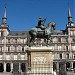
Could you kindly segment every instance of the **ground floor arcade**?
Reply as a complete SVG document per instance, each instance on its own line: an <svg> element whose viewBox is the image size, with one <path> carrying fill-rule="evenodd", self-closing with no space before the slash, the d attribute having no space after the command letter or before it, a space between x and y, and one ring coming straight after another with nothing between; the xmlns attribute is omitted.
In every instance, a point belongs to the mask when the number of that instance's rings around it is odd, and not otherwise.
<svg viewBox="0 0 75 75"><path fill-rule="evenodd" d="M54 61L53 64L53 69L57 71L58 72L60 72L62 70L63 71L67 71L67 68L75 68L75 61L71 60L67 61L69 60L65 61L61 60L62 61Z"/></svg>
<svg viewBox="0 0 75 75"><path fill-rule="evenodd" d="M27 68L27 61L4 61L5 62L1 61L0 64L0 72L13 72L14 65L16 69L17 66L18 67L18 71L21 72L25 72ZM16 62L19 64L16 66L14 64Z"/></svg>

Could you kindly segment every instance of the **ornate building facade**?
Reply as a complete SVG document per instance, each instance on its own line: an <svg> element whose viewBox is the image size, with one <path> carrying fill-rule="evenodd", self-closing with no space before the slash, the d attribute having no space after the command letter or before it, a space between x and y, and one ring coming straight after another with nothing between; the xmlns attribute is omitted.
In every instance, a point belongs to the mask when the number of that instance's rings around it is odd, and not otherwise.
<svg viewBox="0 0 75 75"><path fill-rule="evenodd" d="M13 64L14 62L18 62L19 70L20 71L24 72L25 69L26 71L27 61L27 55L26 51L28 42L29 41L28 36L28 32L26 31L11 31L9 30L9 26L7 24L6 9L5 7L4 11L4 15L2 19L2 24L0 26L0 72L12 72L13 68ZM52 48L53 52L53 59L54 57L53 62L56 67L58 73L59 71L59 70L65 62L65 70L70 67L75 68L75 36L74 38L75 34L75 24L73 23L71 13L69 8L68 13L68 22L65 29L63 30L55 30L53 34L52 34L50 38L52 39L50 40L49 41L49 42L47 46L50 46ZM46 46L45 40L43 39L36 39L37 44L36 42L35 45L32 45L36 47L37 46Z"/></svg>
<svg viewBox="0 0 75 75"><path fill-rule="evenodd" d="M2 24L0 26L0 72L11 72L13 69L13 62L19 61L17 62L19 62L18 66L19 64L19 72L20 70L24 71L26 69L22 67L26 67L25 66L27 59L27 55L25 50L27 41L27 32L25 31L10 31L6 21L7 20L6 13L6 6L4 10L4 15L2 19Z"/></svg>

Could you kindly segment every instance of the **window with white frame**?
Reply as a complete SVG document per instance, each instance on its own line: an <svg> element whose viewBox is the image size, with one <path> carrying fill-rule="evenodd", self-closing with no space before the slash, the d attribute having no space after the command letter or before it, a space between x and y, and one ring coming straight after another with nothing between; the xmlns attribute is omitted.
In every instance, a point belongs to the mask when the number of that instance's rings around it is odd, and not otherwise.
<svg viewBox="0 0 75 75"><path fill-rule="evenodd" d="M17 39L15 39L15 43L17 43Z"/></svg>
<svg viewBox="0 0 75 75"><path fill-rule="evenodd" d="M21 55L21 60L24 60L25 59L25 55Z"/></svg>
<svg viewBox="0 0 75 75"><path fill-rule="evenodd" d="M69 51L67 50L69 49L67 45L65 46L65 50Z"/></svg>
<svg viewBox="0 0 75 75"><path fill-rule="evenodd" d="M0 55L0 60L2 60L2 55Z"/></svg>
<svg viewBox="0 0 75 75"><path fill-rule="evenodd" d="M21 43L25 43L23 42L25 41L23 37L21 40Z"/></svg>
<svg viewBox="0 0 75 75"><path fill-rule="evenodd" d="M1 36L1 30L0 32L0 38Z"/></svg>
<svg viewBox="0 0 75 75"><path fill-rule="evenodd" d="M6 55L6 60L10 60L10 55Z"/></svg>
<svg viewBox="0 0 75 75"><path fill-rule="evenodd" d="M14 55L14 60L17 60L17 55Z"/></svg>
<svg viewBox="0 0 75 75"><path fill-rule="evenodd" d="M9 52L10 50L10 46L8 46L6 51Z"/></svg>
<svg viewBox="0 0 75 75"><path fill-rule="evenodd" d="M66 57L68 60L69 58L69 54L67 52Z"/></svg>
<svg viewBox="0 0 75 75"><path fill-rule="evenodd" d="M72 46L72 50L75 51L75 46Z"/></svg>
<svg viewBox="0 0 75 75"><path fill-rule="evenodd" d="M73 31L73 32L75 36L75 31Z"/></svg>
<svg viewBox="0 0 75 75"><path fill-rule="evenodd" d="M15 50L16 53L17 51L17 46L14 46Z"/></svg>
<svg viewBox="0 0 75 75"><path fill-rule="evenodd" d="M58 46L58 50L61 50L61 46Z"/></svg>

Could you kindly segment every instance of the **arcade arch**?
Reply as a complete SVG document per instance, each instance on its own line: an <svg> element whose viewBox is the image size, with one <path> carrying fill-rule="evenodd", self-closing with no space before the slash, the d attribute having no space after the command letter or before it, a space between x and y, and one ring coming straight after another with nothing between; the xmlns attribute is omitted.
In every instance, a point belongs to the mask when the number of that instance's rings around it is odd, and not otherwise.
<svg viewBox="0 0 75 75"><path fill-rule="evenodd" d="M73 68L75 68L75 62L73 62Z"/></svg>
<svg viewBox="0 0 75 75"><path fill-rule="evenodd" d="M25 63L21 63L21 68L22 72L25 72L26 70Z"/></svg>
<svg viewBox="0 0 75 75"><path fill-rule="evenodd" d="M0 63L0 72L3 72L4 71L3 64L4 63Z"/></svg>
<svg viewBox="0 0 75 75"><path fill-rule="evenodd" d="M10 72L11 71L11 67L10 63L7 63L6 66L6 72Z"/></svg>
<svg viewBox="0 0 75 75"><path fill-rule="evenodd" d="M70 68L70 62L67 62L66 64L66 70L69 70L67 68Z"/></svg>

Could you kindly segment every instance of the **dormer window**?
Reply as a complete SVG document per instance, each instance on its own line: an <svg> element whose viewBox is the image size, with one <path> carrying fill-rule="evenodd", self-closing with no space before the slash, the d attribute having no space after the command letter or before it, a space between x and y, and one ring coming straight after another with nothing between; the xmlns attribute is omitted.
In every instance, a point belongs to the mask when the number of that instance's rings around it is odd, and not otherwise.
<svg viewBox="0 0 75 75"><path fill-rule="evenodd" d="M25 33L22 33L23 36Z"/></svg>
<svg viewBox="0 0 75 75"><path fill-rule="evenodd" d="M17 36L18 34L19 33L14 34Z"/></svg>
<svg viewBox="0 0 75 75"><path fill-rule="evenodd" d="M61 42L61 38L58 38L58 42Z"/></svg>
<svg viewBox="0 0 75 75"><path fill-rule="evenodd" d="M15 43L17 43L17 39L15 39Z"/></svg>

